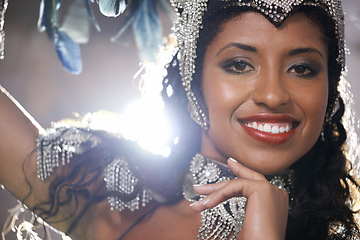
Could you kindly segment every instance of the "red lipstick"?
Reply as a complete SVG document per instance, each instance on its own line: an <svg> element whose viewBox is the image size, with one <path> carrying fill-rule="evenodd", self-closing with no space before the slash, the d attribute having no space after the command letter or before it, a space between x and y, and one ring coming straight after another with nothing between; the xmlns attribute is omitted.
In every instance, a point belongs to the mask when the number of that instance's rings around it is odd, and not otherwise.
<svg viewBox="0 0 360 240"><path fill-rule="evenodd" d="M240 124L243 128L246 133L253 138L258 141L268 144L276 145L285 143L292 138L295 133L297 127L299 123L297 120L290 116L285 114L259 114L251 116L245 118L239 119Z"/></svg>

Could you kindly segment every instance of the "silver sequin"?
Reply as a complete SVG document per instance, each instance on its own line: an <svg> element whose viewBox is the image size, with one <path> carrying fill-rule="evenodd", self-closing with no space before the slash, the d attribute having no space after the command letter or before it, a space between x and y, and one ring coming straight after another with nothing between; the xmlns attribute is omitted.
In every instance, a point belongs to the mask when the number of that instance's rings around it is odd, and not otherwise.
<svg viewBox="0 0 360 240"><path fill-rule="evenodd" d="M191 118L204 129L209 129L209 124L208 116L199 104L198 98L193 92L191 83L195 72L195 65L197 42L199 35L199 31L202 26L203 15L206 12L209 0L171 0L172 4L179 13L179 19L174 26L174 32L178 41L179 51L180 73L182 77L182 83L185 89L190 106ZM238 6L244 6L253 8L267 17L274 24L279 25L290 15L297 10L299 6L312 6L324 9L334 21L336 29L336 33L339 44L339 51L337 61L341 66L343 71L345 70L345 54L344 23L344 16L341 4L341 0L212 0L223 2L223 8Z"/></svg>

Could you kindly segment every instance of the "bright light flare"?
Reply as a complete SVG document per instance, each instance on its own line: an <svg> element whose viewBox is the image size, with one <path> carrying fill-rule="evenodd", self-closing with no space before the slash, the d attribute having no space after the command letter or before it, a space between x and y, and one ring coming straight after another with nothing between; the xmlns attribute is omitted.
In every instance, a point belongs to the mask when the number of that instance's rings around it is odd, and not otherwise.
<svg viewBox="0 0 360 240"><path fill-rule="evenodd" d="M144 64L139 72L135 76L135 78L141 75L140 89L142 93L142 97L139 101L128 104L118 117L110 116L91 118L91 127L94 129L103 129L114 133L118 133L123 137L130 140L138 142L141 147L153 153L165 156L170 155L171 150L169 144L175 144L179 141L178 137L174 136L174 126L170 126L166 119L164 111L164 103L161 96L161 92L163 87L162 80L166 73L165 64L169 63L176 50L175 44L170 44L158 57L158 63L148 63ZM173 94L173 89L169 87L165 90L169 96Z"/></svg>
<svg viewBox="0 0 360 240"><path fill-rule="evenodd" d="M167 122L163 110L163 103L160 96L145 96L138 102L129 105L126 109L123 115L123 121L122 123L124 127L123 132L123 136L128 139L136 141L145 149L154 153L166 156L170 155L170 147L166 145L169 141L172 131Z"/></svg>

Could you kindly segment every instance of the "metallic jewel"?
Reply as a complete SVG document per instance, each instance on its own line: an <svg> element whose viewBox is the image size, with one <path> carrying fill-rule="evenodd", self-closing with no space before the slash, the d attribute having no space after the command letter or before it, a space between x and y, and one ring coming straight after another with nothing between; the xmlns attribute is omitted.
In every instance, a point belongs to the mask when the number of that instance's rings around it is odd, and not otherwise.
<svg viewBox="0 0 360 240"><path fill-rule="evenodd" d="M74 156L81 154L88 149L85 144L91 148L95 146L100 140L92 134L91 130L83 129L74 127L70 128L60 127L62 128L51 128L37 138L37 165L38 177L43 181L52 175L55 169L55 168L69 164L73 159ZM138 210L141 207L145 207L152 199L152 197L148 191L144 189L136 191L139 179L130 171L126 160L122 159L116 158L104 169L104 180L108 191L118 193L122 196L126 196L127 201L120 199L117 194L110 194L108 200L112 210L114 209L121 211L126 208L132 211Z"/></svg>
<svg viewBox="0 0 360 240"><path fill-rule="evenodd" d="M223 2L223 9L231 7L247 7L252 8L262 14L275 25L280 25L287 17L296 12L300 6L311 6L318 7L326 11L333 20L336 28L335 30L339 44L339 51L337 59L338 64L345 70L345 62L344 23L344 14L342 10L341 0L171 0L171 3L178 13L179 19L174 26L174 32L177 38L179 50L180 73L182 77L182 83L187 95L188 100L190 104L191 115L192 119L204 129L209 129L209 123L208 116L199 104L198 99L193 90L191 85L195 71L195 64L197 45L197 41L199 37L199 33L203 23L203 16L208 9L208 2L212 2L216 1Z"/></svg>
<svg viewBox="0 0 360 240"><path fill-rule="evenodd" d="M199 229L198 240L209 239L230 239L235 240L237 236L242 228L245 217L245 208L247 199L244 197L234 197L219 204L215 207L201 212L202 224ZM196 202L204 198L205 196L198 195L194 190L193 186L196 184L204 185L226 181L237 178L227 165L215 161L200 154L196 154L191 161L189 171L185 176L183 187L183 194L186 199L191 202ZM277 186L280 189L284 189L290 193L292 191L291 172L288 172L283 175L272 177L270 183Z"/></svg>
<svg viewBox="0 0 360 240"><path fill-rule="evenodd" d="M59 167L60 165L64 166L70 163L71 158L76 154L81 154L82 151L81 146L84 142L92 141L92 145L96 143L96 138L92 137L92 134L88 131L76 128L49 128L45 133L41 135L36 139L37 149L37 166L38 178L44 181L48 177L53 173L55 168Z"/></svg>

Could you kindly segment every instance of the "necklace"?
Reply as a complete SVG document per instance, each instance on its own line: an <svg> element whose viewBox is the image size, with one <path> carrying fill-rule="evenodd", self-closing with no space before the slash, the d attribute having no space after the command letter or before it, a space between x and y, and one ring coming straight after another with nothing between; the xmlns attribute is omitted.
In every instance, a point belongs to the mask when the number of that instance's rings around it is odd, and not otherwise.
<svg viewBox="0 0 360 240"><path fill-rule="evenodd" d="M245 215L245 208L247 199L244 197L235 197L221 203L213 208L202 211L201 214L202 219L197 238L199 240L219 239L222 240L235 240L237 236L242 228ZM238 177L230 170L228 166L206 157L198 153L192 159L189 170L185 176L183 186L183 194L186 199L191 202L195 202L204 198L205 196L198 195L194 190L193 185L198 184L203 185L227 181ZM280 188L291 192L291 173L287 173L283 175L273 177L270 182Z"/></svg>

